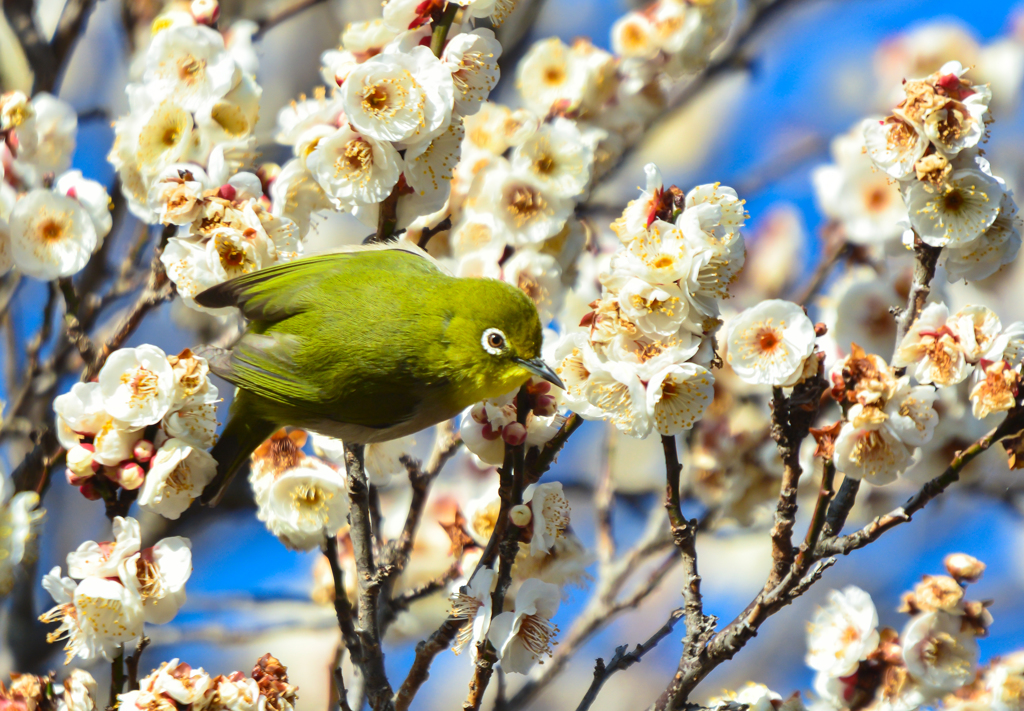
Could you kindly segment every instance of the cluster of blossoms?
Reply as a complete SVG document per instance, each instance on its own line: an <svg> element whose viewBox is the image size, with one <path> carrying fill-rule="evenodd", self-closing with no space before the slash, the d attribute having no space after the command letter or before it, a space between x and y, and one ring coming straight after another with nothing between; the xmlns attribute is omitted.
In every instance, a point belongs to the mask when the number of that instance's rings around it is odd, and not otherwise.
<svg viewBox="0 0 1024 711"><path fill-rule="evenodd" d="M539 447L549 441L558 431L565 418L557 414L558 404L549 382L535 378L523 387L528 395L527 404L529 408L525 424L518 422L518 389L500 398L481 401L462 416L460 434L467 448L483 462L490 465L502 465L507 445L517 446L525 443L529 447Z"/></svg>
<svg viewBox="0 0 1024 711"><path fill-rule="evenodd" d="M911 709L939 704L945 707L959 707L966 693L979 702L984 695L993 702L991 708L1020 708L1023 670L1019 661L1009 659L995 662L979 673L979 650L977 638L985 635L992 620L985 603L965 599L965 586L979 578L986 567L980 561L963 554L951 554L944 560L949 575L925 575L912 591L905 594L900 610L911 616L901 633L891 628L878 629L878 615L869 595L854 585L830 594L828 604L817 611L809 626L807 664L817 672L814 687L822 704L833 709Z"/></svg>
<svg viewBox="0 0 1024 711"><path fill-rule="evenodd" d="M84 267L112 228L109 196L101 184L83 177L81 171L69 170L77 136L77 115L67 103L47 93L39 93L29 101L25 94L15 91L0 95L0 275L15 267L35 279L48 280L72 276Z"/></svg>
<svg viewBox="0 0 1024 711"><path fill-rule="evenodd" d="M924 79L908 81L903 85L904 97L889 117L865 125L864 138L868 154L877 168L898 182L908 212L910 228L904 233L904 242L911 248L918 239L925 244L943 250L941 260L950 281L961 279L977 280L987 277L1015 258L1021 243L1016 204L1005 182L992 174L988 161L981 156L979 144L986 137L992 93L986 85L976 85L964 77L966 70L957 62L950 62Z"/></svg>
<svg viewBox="0 0 1024 711"><path fill-rule="evenodd" d="M0 493L0 555L0 598L10 592L16 580L16 572L20 563L34 559L40 530L46 511L38 507L40 499L37 493L29 491L11 493L12 482L4 476Z"/></svg>
<svg viewBox="0 0 1024 711"><path fill-rule="evenodd" d="M148 711L152 709L178 709L192 711L293 711L297 701L297 687L288 683L287 667L269 653L258 660L249 676L239 671L212 677L201 668L194 668L176 658L162 664L139 682L139 689L118 695L118 708L127 711Z"/></svg>
<svg viewBox="0 0 1024 711"><path fill-rule="evenodd" d="M504 610L492 611L492 596L496 570L480 566L466 582L456 584L450 597L452 618L466 621L453 649L458 655L468 644L475 659L478 644L487 638L497 651L505 672L527 673L533 665L551 653L558 627L551 621L559 608L563 586L579 583L586 579L585 567L590 563L589 554L570 528L570 509L560 483L530 484L524 492L523 504L512 507L509 521L520 529L519 550L512 569L512 585L516 597L506 596ZM500 500L495 492L467 504L466 531L470 539L484 546L491 535L500 509Z"/></svg>
<svg viewBox="0 0 1024 711"><path fill-rule="evenodd" d="M171 357L155 346L147 345L114 351L101 369L95 382L79 383L53 401L58 418L58 438L67 451L67 482L78 487L87 498L111 500L119 488L136 493L141 507L170 519L177 519L215 475L216 462L206 450L214 443L217 424L215 407L220 394L209 378L208 361L187 349Z"/></svg>
<svg viewBox="0 0 1024 711"><path fill-rule="evenodd" d="M124 643L139 639L143 634L143 623L162 624L171 621L185 601L185 584L192 572L191 544L187 538L172 537L161 540L152 547L141 550L141 533L139 523L133 518L114 517L113 523L114 541L85 542L67 556L68 577L61 577L59 566L53 568L43 579L43 585L57 604L39 618L46 623L59 623L59 628L46 636L49 642L64 640L68 662L76 655L84 660L114 659Z"/></svg>
<svg viewBox="0 0 1024 711"><path fill-rule="evenodd" d="M926 385L910 386L910 376L898 377L894 369L879 356L866 354L860 347L853 345L851 354L834 365L830 374L833 385L832 395L841 404L845 417L834 443L834 460L837 470L854 479L865 479L878 486L890 483L913 462L913 449L930 441L939 418L934 406L937 395L936 389Z"/></svg>
<svg viewBox="0 0 1024 711"><path fill-rule="evenodd" d="M95 698L98 684L88 672L74 668L58 686L52 673L45 677L26 674L11 673L11 682L8 688L0 681L0 708L16 711L94 711L97 707Z"/></svg>
<svg viewBox="0 0 1024 711"><path fill-rule="evenodd" d="M674 187L664 188L656 166L647 165L648 185L639 199L632 201L612 227L623 245L612 257L609 272L600 274L603 291L581 323L588 329L566 334L555 349L556 370L566 385L565 404L584 418L609 418L623 433L643 438L655 430L666 437L689 430L712 402L714 377L708 369L715 359L713 337L719 325L719 300L728 296L729 287L744 263L744 245L739 230L746 218L742 202L731 189L716 184L698 186L686 194Z"/></svg>
<svg viewBox="0 0 1024 711"><path fill-rule="evenodd" d="M130 113L115 122L115 141L108 158L117 170L124 195L133 214L145 222L177 226L160 258L184 303L197 308L192 297L203 290L238 275L295 258L302 251L297 227L292 221L273 215L260 178L245 170L253 166L256 142L254 132L262 90L255 80L256 63L249 42L253 26L231 27L226 36L207 25L217 18L209 3L195 2L191 13L170 10L154 22L154 36L144 54L144 70L139 82L127 86Z"/></svg>

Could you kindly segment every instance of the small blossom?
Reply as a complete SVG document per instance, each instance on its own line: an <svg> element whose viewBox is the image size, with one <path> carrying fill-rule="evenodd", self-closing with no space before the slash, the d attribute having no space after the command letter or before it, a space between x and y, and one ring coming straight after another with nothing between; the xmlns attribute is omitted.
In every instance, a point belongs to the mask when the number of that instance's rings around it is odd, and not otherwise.
<svg viewBox="0 0 1024 711"><path fill-rule="evenodd" d="M529 504L532 512L532 536L530 542L531 555L545 555L569 525L569 504L562 491L561 483L556 483L530 484L523 493L523 503Z"/></svg>
<svg viewBox="0 0 1024 711"><path fill-rule="evenodd" d="M343 127L317 142L316 147L306 158L307 167L327 194L336 200L341 207L349 207L354 203L379 203L390 194L398 180L403 167L402 159L391 143L362 136L348 128Z"/></svg>
<svg viewBox="0 0 1024 711"><path fill-rule="evenodd" d="M120 349L111 355L97 376L106 411L113 417L130 427L137 428L157 423L169 410L172 404L176 385L173 371L165 353L155 346L145 345L135 348Z"/></svg>
<svg viewBox="0 0 1024 711"><path fill-rule="evenodd" d="M947 183L939 190L921 182L914 182L907 191L906 200L911 224L922 241L932 246L961 248L983 235L998 217L1004 191L997 180L986 172L976 169L963 169L952 172Z"/></svg>
<svg viewBox="0 0 1024 711"><path fill-rule="evenodd" d="M530 578L522 584L516 596L514 612L503 612L492 619L487 637L498 651L503 669L508 673L527 674L534 664L545 656L550 656L552 642L558 631L558 627L552 623L551 619L557 611L560 603L560 595L558 586Z"/></svg>
<svg viewBox="0 0 1024 711"><path fill-rule="evenodd" d="M1007 411L1015 406L1020 386L1020 373L1012 368L1006 361L1000 360L988 365L981 370L976 371L980 376L972 388L969 397L972 402L972 412L975 418L983 419L994 413Z"/></svg>
<svg viewBox="0 0 1024 711"><path fill-rule="evenodd" d="M973 370L954 334L948 326L948 309L943 303L931 303L924 308L899 345L893 360L893 366L908 367L915 378L922 384L934 383L945 386L961 383Z"/></svg>
<svg viewBox="0 0 1024 711"><path fill-rule="evenodd" d="M500 78L498 62L502 52L501 46L490 29L479 28L455 36L447 42L440 60L451 72L455 90L454 99L454 111L463 116L470 116L478 110Z"/></svg>
<svg viewBox="0 0 1024 711"><path fill-rule="evenodd" d="M214 477L216 473L217 463L209 453L179 439L171 439L164 443L153 457L138 498L139 506L170 519L176 520Z"/></svg>
<svg viewBox="0 0 1024 711"><path fill-rule="evenodd" d="M171 537L160 540L153 546L124 560L119 567L119 574L126 587L136 593L142 600L144 618L147 623L164 624L170 621L185 602L185 584L192 572L191 542L187 538Z"/></svg>
<svg viewBox="0 0 1024 711"><path fill-rule="evenodd" d="M132 517L125 518L118 516L111 523L115 541L98 543L91 541L83 542L77 550L68 554L67 559L68 575L74 578L81 579L92 576L102 578L116 577L121 564L139 551L141 544L141 531L138 521Z"/></svg>
<svg viewBox="0 0 1024 711"><path fill-rule="evenodd" d="M16 202L9 218L11 253L15 264L26 274L39 280L50 280L75 274L84 267L100 243L93 221L85 208L77 200L42 189L31 191Z"/></svg>
<svg viewBox="0 0 1024 711"><path fill-rule="evenodd" d="M868 593L854 586L849 586L841 591L830 591L828 598L828 605L817 610L808 627L808 644L807 663L811 668L837 678L851 675L859 665L878 645L879 640L877 611Z"/></svg>
<svg viewBox="0 0 1024 711"><path fill-rule="evenodd" d="M961 617L940 611L918 614L908 624L901 635L903 647L903 658L909 672L924 685L942 691L952 691L972 680L976 671L979 654L978 644L973 633L961 630Z"/></svg>
<svg viewBox="0 0 1024 711"><path fill-rule="evenodd" d="M943 562L950 575L959 582L964 583L973 583L980 579L986 568L985 564L972 556L962 553L954 553L946 556Z"/></svg>
<svg viewBox="0 0 1024 711"><path fill-rule="evenodd" d="M294 466L278 473L259 498L258 518L266 522L268 529L290 548L306 551L317 546L322 541L324 530L337 531L345 522L348 511L348 498L344 476L315 458L305 457Z"/></svg>
<svg viewBox="0 0 1024 711"><path fill-rule="evenodd" d="M872 121L864 124L864 139L867 151L876 166L890 177L899 180L906 179L914 174L914 166L927 150L929 143L927 137L912 124L898 117L892 116L882 121Z"/></svg>
<svg viewBox="0 0 1024 711"><path fill-rule="evenodd" d="M805 360L813 354L815 337L813 324L800 307L790 302L778 300L769 300L747 310L731 321L728 334L728 361L738 376L746 382L771 385L776 387L793 385L802 374Z"/></svg>
<svg viewBox="0 0 1024 711"><path fill-rule="evenodd" d="M977 238L959 247L947 246L940 255L940 263L945 269L948 281L953 282L958 280L975 281L985 279L1016 258L1021 245L1020 220L1015 202L1010 193L1005 192L1002 197L999 214L986 231Z"/></svg>
<svg viewBox="0 0 1024 711"><path fill-rule="evenodd" d="M462 626L452 648L454 653L459 655L468 644L475 658L477 644L486 638L491 621L492 589L494 584L495 570L484 567L475 572L468 584L453 592L450 597L451 607L450 616L455 619L464 620L469 623Z"/></svg>
<svg viewBox="0 0 1024 711"><path fill-rule="evenodd" d="M549 194L565 198L575 198L583 192L589 183L594 150L584 141L580 132L573 122L562 118L556 118L550 123L543 124L532 136L515 148L511 160L513 169L521 173L532 175Z"/></svg>
<svg viewBox="0 0 1024 711"><path fill-rule="evenodd" d="M226 95L240 79L237 74L238 70L232 57L225 49L223 39L219 32L203 26L184 26L167 29L157 34L147 52L145 73L143 77L146 89L154 98L172 96L187 111L197 111L203 103Z"/></svg>

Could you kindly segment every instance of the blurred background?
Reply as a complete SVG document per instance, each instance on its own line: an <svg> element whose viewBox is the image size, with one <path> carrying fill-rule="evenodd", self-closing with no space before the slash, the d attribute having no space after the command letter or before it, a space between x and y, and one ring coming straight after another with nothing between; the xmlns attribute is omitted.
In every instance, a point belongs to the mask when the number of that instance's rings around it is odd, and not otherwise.
<svg viewBox="0 0 1024 711"><path fill-rule="evenodd" d="M1024 51L1024 13L1013 1L991 0L969 3L950 0L804 0L774 19L745 52L746 66L720 74L704 92L650 135L644 145L591 200L617 208L636 195L644 163L656 158L667 182L686 186L717 181L735 187L749 210L748 245L780 230L801 244L797 261L776 265L797 282L813 267L821 252L819 235L826 222L815 201L810 175L813 167L829 161L829 141L865 116L881 111L894 85L891 73L901 36L932 24L947 28L946 41L935 45L935 68L948 58L976 65L984 47L1001 42ZM300 688L301 709L326 708L329 670L338 635L332 608L312 603L313 567L320 553L291 553L270 535L243 501L230 510L189 509L174 532L192 538L194 569L185 606L171 625L147 628L153 642L142 661L145 671L175 656L214 674L248 668L266 651L281 659ZM755 640L702 683L696 701L755 680L784 695L809 688L813 673L803 664L806 620L829 589L855 583L872 594L883 624L901 628L906 618L896 612L900 595L924 573L942 573L942 557L956 550L974 555L990 566L971 594L990 601L995 623L981 645L983 661L1019 647L1024 633L1024 520L1011 495L955 488L912 522L837 564L811 592L769 621ZM129 46L116 0L100 0L75 53L59 94L82 114L74 167L111 186L114 173L104 159L112 142L111 119L126 109ZM4 606L0 673L58 668L63 660L57 644L47 649L25 622L50 606L37 580L83 540L104 540L109 530L101 508L57 480L43 501L48 514L35 576ZM345 0L316 5L279 24L258 41L263 100L260 126L269 145L278 108L319 84L319 54L337 45L343 24L379 13L377 0ZM697 541L706 610L726 623L739 612L762 585L770 559L767 531L736 529L703 536ZM536 710L574 707L590 680L595 656L609 657L617 645L645 641L681 602L676 575L639 610L625 615L583 647L565 673L529 707ZM569 490L575 532L589 545L595 538L589 494L603 460L608 434L601 423L586 423L549 474ZM547 0L526 10L535 16L530 38L586 36L607 49L612 22L632 5L624 0ZM1000 77L995 131L986 153L1011 185L1018 183L1024 169L1024 129L1018 100L1021 78L1018 64L995 58ZM682 625L654 653L607 684L594 709L643 708L663 689L678 663ZM412 708L425 710L460 708L470 674L469 659L446 653L436 659L431 677ZM149 318L127 345L153 343L172 353L202 341L186 314L168 304ZM978 291L996 307L1004 323L1024 319L1020 266ZM613 464L618 479L663 472L660 445L654 440L633 444ZM655 494L623 494L615 510L617 534L625 546L639 536ZM437 624L399 624L387 648L387 666L399 680L411 662L414 645ZM238 0L222 3L225 14L263 18L289 3ZM14 38L7 27L0 28L0 72L8 89L25 75L7 50ZM331 243L360 241L366 229L342 218L319 229ZM569 592L555 621L565 630L588 598L588 583ZM482 476L462 454L445 471L437 496L466 476ZM18 338L27 343L38 326L37 307L11 313ZM63 2L43 0L36 9L43 26L53 28ZM42 296L45 285L22 282L15 308ZM492 99L514 105L518 97L506 77ZM6 447L7 471L18 464L19 449ZM89 669L104 688L108 665ZM6 368L19 353L0 355Z"/></svg>

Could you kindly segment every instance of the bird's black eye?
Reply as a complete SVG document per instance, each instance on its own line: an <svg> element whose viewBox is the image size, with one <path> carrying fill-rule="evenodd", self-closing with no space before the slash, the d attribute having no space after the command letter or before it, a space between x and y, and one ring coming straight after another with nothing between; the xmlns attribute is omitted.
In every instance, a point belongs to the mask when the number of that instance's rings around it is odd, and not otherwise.
<svg viewBox="0 0 1024 711"><path fill-rule="evenodd" d="M506 337L499 329L491 328L485 331L482 338L482 346L487 352L493 355L497 355L505 349L506 343Z"/></svg>

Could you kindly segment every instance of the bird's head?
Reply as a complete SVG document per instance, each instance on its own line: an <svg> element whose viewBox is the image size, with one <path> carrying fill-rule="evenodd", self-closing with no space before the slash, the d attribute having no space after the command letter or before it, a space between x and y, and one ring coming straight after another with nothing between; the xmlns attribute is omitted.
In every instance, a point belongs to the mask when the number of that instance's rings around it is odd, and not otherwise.
<svg viewBox="0 0 1024 711"><path fill-rule="evenodd" d="M542 328L535 304L519 289L503 282L490 279L460 279L458 315L451 320L447 333L449 360L465 381L464 388L468 404L507 393L536 375L564 389L560 379L541 358Z"/></svg>

